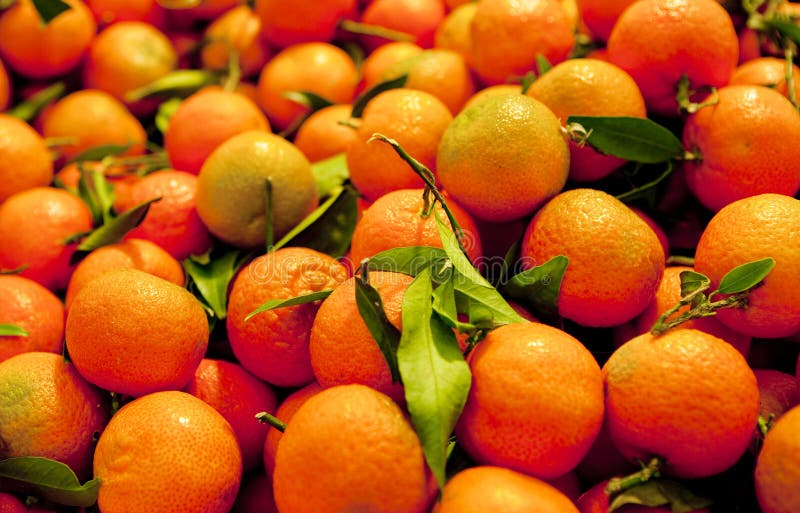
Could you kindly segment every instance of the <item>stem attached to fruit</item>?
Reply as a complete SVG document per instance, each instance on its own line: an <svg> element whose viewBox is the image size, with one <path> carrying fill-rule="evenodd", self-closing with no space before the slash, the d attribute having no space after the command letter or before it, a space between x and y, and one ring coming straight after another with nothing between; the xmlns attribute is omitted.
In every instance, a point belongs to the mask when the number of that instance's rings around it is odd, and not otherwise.
<svg viewBox="0 0 800 513"><path fill-rule="evenodd" d="M276 429L281 432L284 432L286 428L286 423L274 416L265 411L266 412L261 412L255 415L255 417L260 423L264 423L268 424Z"/></svg>
<svg viewBox="0 0 800 513"><path fill-rule="evenodd" d="M607 494L612 495L620 493L633 487L644 483L653 478L661 477L660 470L664 462L660 457L653 457L646 466L642 463L641 470L626 476L613 478L609 480L605 490Z"/></svg>

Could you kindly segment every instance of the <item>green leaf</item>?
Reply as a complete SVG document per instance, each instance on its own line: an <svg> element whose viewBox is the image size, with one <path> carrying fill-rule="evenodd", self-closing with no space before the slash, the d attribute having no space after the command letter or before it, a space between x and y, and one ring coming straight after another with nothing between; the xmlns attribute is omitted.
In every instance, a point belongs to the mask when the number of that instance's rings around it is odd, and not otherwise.
<svg viewBox="0 0 800 513"><path fill-rule="evenodd" d="M5 113L28 122L32 121L45 106L61 97L66 92L66 86L64 82L57 82L33 95L25 101L15 106Z"/></svg>
<svg viewBox="0 0 800 513"><path fill-rule="evenodd" d="M19 457L0 460L0 478L9 480L12 487L24 492L58 504L70 506L87 507L93 505L96 501L100 482L96 479L89 481L82 485L74 473L67 465L50 459L39 457Z"/></svg>
<svg viewBox="0 0 800 513"><path fill-rule="evenodd" d="M455 288L452 280L448 279L442 282L433 292L433 311L450 327L456 329L461 332L473 332L477 327L471 323L461 321L458 316L457 302L455 292ZM429 272L431 268L427 268L425 272ZM432 283L436 283L436 279L432 279Z"/></svg>
<svg viewBox="0 0 800 513"><path fill-rule="evenodd" d="M152 203L161 199L161 197L151 199L139 204L110 220L89 234L87 238L80 243L70 259L71 264L75 264L87 254L97 248L119 242L124 238L126 234L140 224L146 215Z"/></svg>
<svg viewBox="0 0 800 513"><path fill-rule="evenodd" d="M275 299L265 302L256 309L249 313L244 319L245 323L254 316L265 311L280 308L301 305L324 299L332 293L333 289L327 289L286 299Z"/></svg>
<svg viewBox="0 0 800 513"><path fill-rule="evenodd" d="M340 257L347 252L357 219L357 192L351 187L345 186L333 192L329 198L288 233L271 248L274 250L288 245L308 247L335 257Z"/></svg>
<svg viewBox="0 0 800 513"><path fill-rule="evenodd" d="M107 157L120 155L132 147L132 143L124 144L125 145L113 144L101 145L89 148L72 158L69 162L100 161Z"/></svg>
<svg viewBox="0 0 800 513"><path fill-rule="evenodd" d="M668 129L646 118L626 117L569 116L567 120L568 125L575 123L579 124L589 133L587 141L592 147L605 154L610 154L629 161L644 163L657 163L670 161L683 155L683 148L680 140Z"/></svg>
<svg viewBox="0 0 800 513"><path fill-rule="evenodd" d="M609 505L608 511L612 512L628 504L642 505L651 507L670 506L672 512L686 513L705 508L712 504L712 501L695 495L683 485L674 481L654 479L628 489L615 496Z"/></svg>
<svg viewBox="0 0 800 513"><path fill-rule="evenodd" d="M381 351L389 367L393 382L400 382L400 374L398 369L397 350L400 342L401 334L389 321L385 313L380 295L376 289L363 281L361 277L355 276L355 297L359 312L366 325Z"/></svg>
<svg viewBox="0 0 800 513"><path fill-rule="evenodd" d="M330 100L310 91L287 91L281 94L283 97L308 108L313 112L324 108L335 104Z"/></svg>
<svg viewBox="0 0 800 513"><path fill-rule="evenodd" d="M226 318L228 289L231 281L238 270L248 258L240 258L240 250L229 249L219 254L207 253L203 255L193 255L183 260L182 265L190 281L188 288L196 290L201 300L213 313L216 319L221 320Z"/></svg>
<svg viewBox="0 0 800 513"><path fill-rule="evenodd" d="M698 290L707 289L710 285L710 279L704 275L691 270L689 271L683 271L679 274L681 285L681 291L680 293L682 298L686 297Z"/></svg>
<svg viewBox="0 0 800 513"><path fill-rule="evenodd" d="M548 318L555 318L558 314L558 298L563 277L568 265L568 258L562 255L558 255L539 266L526 270L511 277L503 289L506 294L513 298L521 301L532 308L536 313Z"/></svg>
<svg viewBox="0 0 800 513"><path fill-rule="evenodd" d="M161 103L158 108L155 118L155 124L157 128L162 134L166 134L170 120L182 102L182 99L177 97L173 97Z"/></svg>
<svg viewBox="0 0 800 513"><path fill-rule="evenodd" d="M347 165L345 153L341 153L332 157L312 164L312 172L315 177L317 185L318 195L321 199L327 197L343 185L349 177L349 171Z"/></svg>
<svg viewBox="0 0 800 513"><path fill-rule="evenodd" d="M771 258L765 258L760 260L749 262L736 267L724 275L720 281L718 293L725 294L734 294L746 291L754 287L762 281L771 271L775 265L775 260Z"/></svg>
<svg viewBox="0 0 800 513"><path fill-rule="evenodd" d="M218 74L209 71L190 69L183 69L171 72L144 86L126 93L125 98L126 102L135 102L153 96L160 95L187 96L208 85L219 84L220 78Z"/></svg>
<svg viewBox="0 0 800 513"><path fill-rule="evenodd" d="M93 217L93 224L96 225L106 222L111 216L114 201L113 188L108 182L103 173L95 169L88 169L84 167L83 163L78 162L78 167L80 174L77 193L80 198L87 204Z"/></svg>
<svg viewBox="0 0 800 513"><path fill-rule="evenodd" d="M777 31L783 36L789 39L796 44L800 46L800 27L793 21L789 18L778 17L774 17L767 21L768 25Z"/></svg>
<svg viewBox="0 0 800 513"><path fill-rule="evenodd" d="M406 291L402 307L402 319L403 329L397 354L398 364L403 380L406 400L412 423L422 444L425 458L440 487L444 486L447 454L451 433L463 409L471 384L471 374L453 332L432 310L432 286L430 274L426 268L417 276Z"/></svg>
<svg viewBox="0 0 800 513"><path fill-rule="evenodd" d="M368 263L368 269L373 270L403 273L412 276L416 276L425 269L433 265L450 261L443 249L429 246L411 246L405 247L395 248L383 251L371 257Z"/></svg>
<svg viewBox="0 0 800 513"><path fill-rule="evenodd" d="M0 324L0 336L14 336L27 337L29 336L29 332L23 328L12 324Z"/></svg>
<svg viewBox="0 0 800 513"><path fill-rule="evenodd" d="M553 67L551 63L547 58L547 57L537 52L536 58L537 72L538 76L541 76L547 72Z"/></svg>
<svg viewBox="0 0 800 513"><path fill-rule="evenodd" d="M356 118L360 118L368 102L380 93L393 89L404 87L409 75L405 74L395 78L381 82L364 92L354 101L351 113L351 117Z"/></svg>
<svg viewBox="0 0 800 513"><path fill-rule="evenodd" d="M62 13L71 9L70 5L61 0L31 0L43 23L46 25Z"/></svg>

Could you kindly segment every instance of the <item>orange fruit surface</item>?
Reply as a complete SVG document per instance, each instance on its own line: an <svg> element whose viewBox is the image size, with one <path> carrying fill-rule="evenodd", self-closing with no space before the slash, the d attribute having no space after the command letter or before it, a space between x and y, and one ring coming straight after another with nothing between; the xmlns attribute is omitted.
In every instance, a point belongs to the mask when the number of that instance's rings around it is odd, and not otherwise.
<svg viewBox="0 0 800 513"><path fill-rule="evenodd" d="M64 307L60 299L49 290L32 280L20 276L10 275L0 275L0 324L10 324L28 331L28 336L0 336L0 362L20 353L33 351L61 353L63 346L64 320L65 320Z"/></svg>
<svg viewBox="0 0 800 513"><path fill-rule="evenodd" d="M800 407L795 406L778 421L767 434L757 460L755 472L755 486L759 504L764 513L787 513L795 511L800 507L800 490L795 486L800 478L800 448L797 433L800 428Z"/></svg>

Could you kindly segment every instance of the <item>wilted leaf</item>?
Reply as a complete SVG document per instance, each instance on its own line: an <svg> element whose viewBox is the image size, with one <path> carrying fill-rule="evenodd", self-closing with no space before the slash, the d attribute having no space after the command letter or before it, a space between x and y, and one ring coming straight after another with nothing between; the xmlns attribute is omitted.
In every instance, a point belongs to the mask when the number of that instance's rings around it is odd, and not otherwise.
<svg viewBox="0 0 800 513"><path fill-rule="evenodd" d="M775 265L775 260L771 258L766 258L760 260L749 262L736 267L724 275L720 281L718 292L722 294L733 294L745 291L754 287L764 279L771 271Z"/></svg>
<svg viewBox="0 0 800 513"><path fill-rule="evenodd" d="M98 479L89 481L82 485L72 470L65 464L42 457L20 457L0 460L0 478L9 480L13 488L27 494L32 494L61 505L87 507L95 503L100 484Z"/></svg>

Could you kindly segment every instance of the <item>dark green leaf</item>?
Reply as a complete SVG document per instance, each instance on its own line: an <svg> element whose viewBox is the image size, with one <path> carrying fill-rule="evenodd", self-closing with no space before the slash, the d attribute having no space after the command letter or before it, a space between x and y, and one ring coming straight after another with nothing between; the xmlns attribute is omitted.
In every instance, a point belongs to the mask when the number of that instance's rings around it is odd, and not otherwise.
<svg viewBox="0 0 800 513"><path fill-rule="evenodd" d="M397 354L398 364L404 385L406 402L412 423L422 444L426 460L440 487L444 486L448 447L451 434L465 404L471 383L471 373L452 330L432 311L432 287L430 273L426 268L416 277L405 293L402 308L402 321L403 329Z"/></svg>
<svg viewBox="0 0 800 513"><path fill-rule="evenodd" d="M313 112L332 105L335 104L328 99L309 91L287 91L282 94L282 96L296 103L309 108Z"/></svg>
<svg viewBox="0 0 800 513"><path fill-rule="evenodd" d="M681 291L681 298L686 297L696 291L706 289L710 286L710 279L704 275L691 270L689 271L683 271L680 273Z"/></svg>
<svg viewBox="0 0 800 513"><path fill-rule="evenodd" d="M651 507L670 506L671 511L678 513L686 513L707 507L713 503L709 500L695 495L682 484L667 480L654 479L628 489L615 496L609 505L608 511L612 512L628 504L642 505Z"/></svg>
<svg viewBox="0 0 800 513"><path fill-rule="evenodd" d="M558 300L560 288L568 263L568 257L559 255L540 265L517 274L510 278L503 290L507 295L522 302L533 309L535 313L547 318L555 318L558 314Z"/></svg>
<svg viewBox="0 0 800 513"><path fill-rule="evenodd" d="M229 285L239 267L244 263L245 259L241 259L239 250L227 250L219 255L214 255L210 252L203 255L189 257L182 262L185 271L191 282L191 287L197 290L201 299L211 310L217 319L225 319L227 308L227 296Z"/></svg>
<svg viewBox="0 0 800 513"><path fill-rule="evenodd" d="M150 204L161 199L160 197L148 200L113 218L92 232L79 244L77 249L73 254L70 260L73 265L91 251L100 247L120 242L125 236L130 231L140 224L148 212Z"/></svg>
<svg viewBox="0 0 800 513"><path fill-rule="evenodd" d="M775 29L783 36L789 39L796 44L800 46L800 28L795 22L788 18L782 18L774 17L768 21L768 25Z"/></svg>
<svg viewBox="0 0 800 513"><path fill-rule="evenodd" d="M15 106L5 113L28 122L32 121L38 114L44 106L54 101L63 95L66 90L66 86L64 82L57 82L33 95L25 101Z"/></svg>
<svg viewBox="0 0 800 513"><path fill-rule="evenodd" d="M218 74L209 71L190 69L183 69L174 71L142 87L126 93L125 100L129 102L139 101L145 98L158 95L187 96L197 91L206 86L220 83L220 78Z"/></svg>
<svg viewBox="0 0 800 513"><path fill-rule="evenodd" d="M355 280L355 297L359 312L366 325L381 351L389 367L393 382L400 382L400 375L398 367L397 351L400 341L401 334L389 321L385 313L380 295L374 287L364 282L362 278L357 276Z"/></svg>
<svg viewBox="0 0 800 513"><path fill-rule="evenodd" d="M95 503L100 484L97 479L89 481L82 485L71 469L65 464L42 457L20 457L0 460L0 478L8 479L14 489L61 505L87 507Z"/></svg>
<svg viewBox="0 0 800 513"><path fill-rule="evenodd" d="M23 328L12 324L0 324L0 336L14 336L27 337L29 336L29 332Z"/></svg>
<svg viewBox="0 0 800 513"><path fill-rule="evenodd" d="M330 295L333 289L327 289L307 294L286 299L275 299L265 302L246 316L244 320L245 322L249 320L254 316L262 312L273 309L301 305L324 299Z"/></svg>
<svg viewBox="0 0 800 513"><path fill-rule="evenodd" d="M166 134L169 125L169 121L182 102L182 98L171 98L161 103L158 108L155 118L155 124L157 128L162 134Z"/></svg>
<svg viewBox="0 0 800 513"><path fill-rule="evenodd" d="M401 75L401 76L381 82L361 94L355 101L352 108L351 117L356 118L360 118L363 114L364 109L369 101L380 93L393 89L404 87L408 77L408 75Z"/></svg>
<svg viewBox="0 0 800 513"><path fill-rule="evenodd" d="M541 76L547 72L553 67L551 63L547 58L547 57L541 54L537 53L536 57L537 71L538 76Z"/></svg>
<svg viewBox="0 0 800 513"><path fill-rule="evenodd" d="M316 179L318 194L319 198L325 198L342 186L349 177L349 171L347 165L345 152L312 164L312 172Z"/></svg>
<svg viewBox="0 0 800 513"><path fill-rule="evenodd" d="M287 245L302 246L311 248L334 257L340 257L346 253L357 221L357 201L358 195L352 187L345 186L333 192L328 199L273 246L273 250Z"/></svg>
<svg viewBox="0 0 800 513"><path fill-rule="evenodd" d="M575 123L579 124L589 133L587 142L593 147L602 153L616 156L626 160L644 163L655 163L666 162L682 156L683 152L681 141L668 129L646 118L622 117L569 116L567 120L567 125Z"/></svg>
<svg viewBox="0 0 800 513"><path fill-rule="evenodd" d="M365 57L364 49L359 45L355 43L351 42L343 42L341 47L348 55L353 61L356 67L356 69L360 71L362 69Z"/></svg>
<svg viewBox="0 0 800 513"><path fill-rule="evenodd" d="M443 249L429 246L411 246L409 247L401 247L383 251L370 258L368 265L369 270L397 272L412 276L416 276L422 271L435 264L441 264L449 260Z"/></svg>
<svg viewBox="0 0 800 513"><path fill-rule="evenodd" d="M120 155L132 147L132 143L122 145L118 144L111 144L96 146L85 150L70 160L70 162L100 161L107 157Z"/></svg>
<svg viewBox="0 0 800 513"><path fill-rule="evenodd" d="M771 271L775 265L775 260L771 258L766 258L760 260L749 262L736 267L724 275L720 281L718 292L722 294L733 294L745 291L754 287L762 281Z"/></svg>
<svg viewBox="0 0 800 513"><path fill-rule="evenodd" d="M103 223L110 217L114 202L113 187L108 182L103 173L95 169L86 169L83 164L79 162L78 167L80 174L78 185L78 196L87 204L93 217L93 224L96 225Z"/></svg>
<svg viewBox="0 0 800 513"><path fill-rule="evenodd" d="M72 9L68 4L61 0L31 0L43 23L47 24L62 13Z"/></svg>

